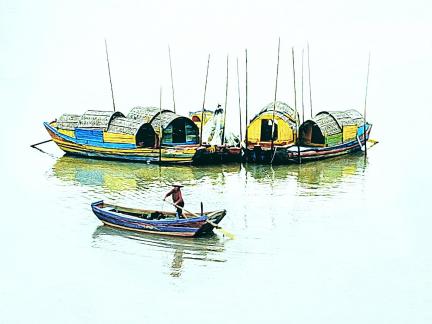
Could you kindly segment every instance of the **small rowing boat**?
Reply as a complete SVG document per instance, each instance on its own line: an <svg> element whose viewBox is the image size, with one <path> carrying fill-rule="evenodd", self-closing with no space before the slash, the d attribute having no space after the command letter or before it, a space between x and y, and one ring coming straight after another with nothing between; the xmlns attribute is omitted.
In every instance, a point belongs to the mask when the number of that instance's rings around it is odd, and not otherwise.
<svg viewBox="0 0 432 324"><path fill-rule="evenodd" d="M123 207L107 203L102 200L91 204L92 209L95 214L105 225L117 228L138 232L176 236L191 237L199 236L213 231L214 225L218 224L226 214L226 210L221 210L208 212L204 212L197 217L189 213L184 213L183 218L177 219L175 213L171 212L151 210L146 210Z"/></svg>

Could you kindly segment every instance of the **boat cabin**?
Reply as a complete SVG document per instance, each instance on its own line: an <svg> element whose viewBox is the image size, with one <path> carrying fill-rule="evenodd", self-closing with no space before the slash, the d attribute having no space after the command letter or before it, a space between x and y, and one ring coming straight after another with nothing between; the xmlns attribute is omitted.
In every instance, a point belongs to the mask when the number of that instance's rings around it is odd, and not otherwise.
<svg viewBox="0 0 432 324"><path fill-rule="evenodd" d="M120 112L89 110L82 115L64 114L57 120L56 125L58 131L62 134L75 139L82 144L98 145L104 143L104 146L111 144L116 145L120 145L124 148L133 148L138 147L157 148L159 145L160 124L163 130L162 145L191 145L199 143L199 132L198 128L193 121L188 118L177 115L169 110L164 110L154 107L133 107L126 117Z"/></svg>
<svg viewBox="0 0 432 324"><path fill-rule="evenodd" d="M265 148L270 148L272 139L274 146L283 146L295 144L296 138L296 122L295 111L285 103L278 101L275 104L271 103L264 107L251 121L247 128L248 133L247 144L248 149L257 146ZM274 112L274 119L273 116L273 110Z"/></svg>
<svg viewBox="0 0 432 324"><path fill-rule="evenodd" d="M355 140L357 136L358 128L363 125L363 116L358 111L351 109L353 110L341 111L324 111L320 112L311 120L306 121L299 127L299 144L303 146L329 147Z"/></svg>
<svg viewBox="0 0 432 324"><path fill-rule="evenodd" d="M162 114L154 117L151 124L157 135L160 136L160 131L162 128L162 139L161 144L170 146L171 145L191 145L199 143L199 130L197 126L191 119L177 115L171 111L162 111Z"/></svg>

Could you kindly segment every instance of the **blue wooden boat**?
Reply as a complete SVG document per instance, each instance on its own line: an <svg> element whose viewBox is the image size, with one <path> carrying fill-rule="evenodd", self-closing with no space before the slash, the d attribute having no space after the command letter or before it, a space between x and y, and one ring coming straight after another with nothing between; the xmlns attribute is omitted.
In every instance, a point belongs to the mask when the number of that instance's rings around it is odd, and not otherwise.
<svg viewBox="0 0 432 324"><path fill-rule="evenodd" d="M92 209L95 214L105 225L117 228L138 232L187 237L194 237L206 234L212 232L215 224L219 224L226 214L226 210L222 210L207 212L198 217L185 213L183 218L177 219L175 213L171 212L151 210L146 210L124 207L106 203L102 200L91 204Z"/></svg>

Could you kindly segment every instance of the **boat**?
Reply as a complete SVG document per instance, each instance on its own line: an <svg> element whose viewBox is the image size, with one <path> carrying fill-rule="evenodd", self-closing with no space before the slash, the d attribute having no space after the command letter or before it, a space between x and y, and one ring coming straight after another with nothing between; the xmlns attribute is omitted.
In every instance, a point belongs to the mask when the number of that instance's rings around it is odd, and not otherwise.
<svg viewBox="0 0 432 324"><path fill-rule="evenodd" d="M305 121L299 128L299 145L294 145L281 152L275 152L274 161L279 162L289 161L297 163L326 159L351 153L361 151L367 143L373 125L364 121L363 115L356 110L351 109L343 111L324 111L317 113L313 119Z"/></svg>
<svg viewBox="0 0 432 324"><path fill-rule="evenodd" d="M57 119L49 123L45 121L44 125L52 139L62 150L68 154L85 157L140 162L166 164L191 164L197 161L202 161L199 156L206 152L206 148L199 145L199 130L193 121L186 117L180 116L169 110L162 110L156 107L138 107L133 108L126 116L120 112L93 110L88 110L83 115L63 114Z"/></svg>
<svg viewBox="0 0 432 324"><path fill-rule="evenodd" d="M275 127L274 144L272 149L268 142L255 144L251 148L251 143L257 138L256 131L251 135L246 151L246 160L254 162L280 164L297 163L301 163L309 161L320 160L360 151L367 143L373 125L364 121L363 115L356 110L351 109L343 111L322 111L316 114L313 119L307 120L300 125L298 138L296 138L295 123L292 135L288 136L293 140L286 142L280 135L280 126L277 126L275 118ZM270 118L267 112L266 118L261 117L262 113L269 110L270 104L267 110L263 110L259 118L262 120L262 125ZM253 129L251 123L248 129ZM263 131L263 126L261 128L261 138ZM270 128L270 141L271 139L271 126Z"/></svg>
<svg viewBox="0 0 432 324"><path fill-rule="evenodd" d="M103 224L112 227L136 232L149 233L174 236L191 237L195 237L211 233L215 224L219 224L226 214L226 210L221 210L208 212L204 212L200 215L196 216L188 213L184 213L182 218L177 219L174 212L138 209L119 206L107 203L102 200L90 204L94 213Z"/></svg>

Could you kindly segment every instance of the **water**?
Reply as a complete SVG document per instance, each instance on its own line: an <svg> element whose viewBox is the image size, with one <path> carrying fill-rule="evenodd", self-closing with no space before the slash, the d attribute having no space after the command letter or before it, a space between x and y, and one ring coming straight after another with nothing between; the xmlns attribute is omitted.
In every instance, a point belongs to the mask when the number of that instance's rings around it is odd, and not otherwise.
<svg viewBox="0 0 432 324"><path fill-rule="evenodd" d="M428 250L430 220L421 213L410 213L412 208L422 208L420 198L417 207L404 202L408 194L404 187L393 187L386 181L393 178L399 167L386 162L386 145L379 144L370 150L366 161L361 153L315 163L281 166L231 164L199 167L160 166L85 159L63 156L53 143L43 147L49 154L32 149L25 149L22 161L32 161L32 168L17 160L8 177L13 178L2 209L8 213L1 228L1 242L3 247L2 286L2 317L5 322L96 322L105 323L134 322L222 322L234 323L289 322L336 322L365 323L376 315L380 323L429 322L432 314L424 309L432 297L430 274L432 259ZM102 199L130 206L171 210L171 206L160 201L172 182L182 182L187 209L198 211L201 200L206 210L225 208L228 214L221 224L237 237L231 241L218 233L210 237L191 239L132 233L102 226L90 209L90 202ZM14 305L25 305L26 312L17 313ZM401 173L397 182L403 186L405 176ZM394 310L404 308L402 315ZM22 200L16 201L17 191Z"/></svg>

